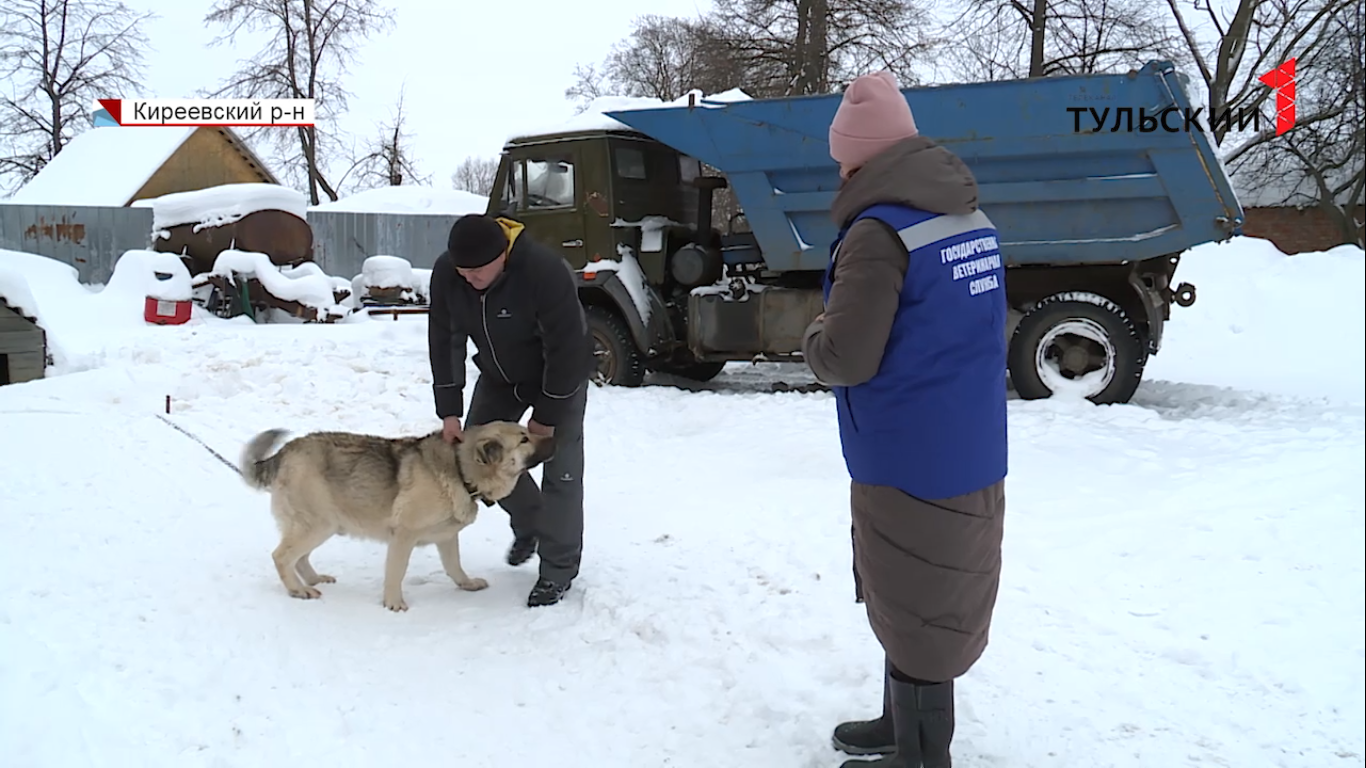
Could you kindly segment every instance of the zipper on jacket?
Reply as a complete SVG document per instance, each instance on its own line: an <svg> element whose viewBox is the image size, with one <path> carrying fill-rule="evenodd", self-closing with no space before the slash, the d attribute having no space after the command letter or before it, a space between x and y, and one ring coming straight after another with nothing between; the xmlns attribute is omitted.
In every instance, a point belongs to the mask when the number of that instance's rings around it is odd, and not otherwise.
<svg viewBox="0 0 1366 768"><path fill-rule="evenodd" d="M489 328L487 320L487 307L486 302L487 292L480 294L481 306L481 317L490 353L494 363L500 374L507 383L511 383L506 373L498 360L494 343Z"/></svg>

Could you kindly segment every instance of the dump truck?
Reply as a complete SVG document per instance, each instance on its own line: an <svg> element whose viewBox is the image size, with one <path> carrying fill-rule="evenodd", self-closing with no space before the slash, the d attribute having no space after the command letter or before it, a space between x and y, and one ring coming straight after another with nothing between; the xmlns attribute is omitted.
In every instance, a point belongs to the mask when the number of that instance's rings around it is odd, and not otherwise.
<svg viewBox="0 0 1366 768"><path fill-rule="evenodd" d="M517 137L505 143L487 212L523 221L527 234L559 250L575 271L594 342L598 383L638 387L650 370L705 381L732 361L800 361L803 331L823 309L821 284L837 229L828 212L841 182L828 148L828 128L842 97L835 94L635 109L605 113L614 123L585 130ZM1127 72L906 88L903 92L923 134L960 156L978 179L980 206L996 226L1006 271L1009 384L1022 399L1044 398L1065 387L1099 404L1128 402L1150 357L1159 352L1172 304L1189 307L1195 300L1195 286L1173 281L1183 251L1239 234L1244 214L1204 126L1170 118L1147 131L1141 115L1193 115L1187 80L1170 62L1158 61Z"/></svg>

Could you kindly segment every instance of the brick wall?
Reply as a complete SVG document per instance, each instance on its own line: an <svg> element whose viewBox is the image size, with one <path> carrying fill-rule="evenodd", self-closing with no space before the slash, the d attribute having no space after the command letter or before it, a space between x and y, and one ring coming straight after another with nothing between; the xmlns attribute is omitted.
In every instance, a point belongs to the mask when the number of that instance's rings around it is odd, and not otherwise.
<svg viewBox="0 0 1366 768"><path fill-rule="evenodd" d="M1245 209L1244 235L1271 240L1282 253L1293 254L1308 252L1325 251L1343 243L1343 236L1325 213L1317 208L1298 209L1294 207L1259 207ZM1366 217L1366 207L1358 207L1356 215L1359 220Z"/></svg>

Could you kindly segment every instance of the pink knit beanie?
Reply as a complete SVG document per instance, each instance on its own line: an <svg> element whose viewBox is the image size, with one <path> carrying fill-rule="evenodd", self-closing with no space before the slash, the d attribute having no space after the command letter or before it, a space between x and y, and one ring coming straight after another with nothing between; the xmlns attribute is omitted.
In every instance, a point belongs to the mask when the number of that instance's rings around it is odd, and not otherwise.
<svg viewBox="0 0 1366 768"><path fill-rule="evenodd" d="M847 87L829 130L830 155L841 167L841 175L845 176L900 140L918 135L917 128L908 104L893 74L885 70L857 78Z"/></svg>

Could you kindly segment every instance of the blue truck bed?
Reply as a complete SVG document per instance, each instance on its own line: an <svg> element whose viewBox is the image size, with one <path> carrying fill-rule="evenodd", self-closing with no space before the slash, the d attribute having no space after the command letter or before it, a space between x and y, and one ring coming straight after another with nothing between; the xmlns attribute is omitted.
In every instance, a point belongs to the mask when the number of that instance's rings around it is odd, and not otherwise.
<svg viewBox="0 0 1366 768"><path fill-rule="evenodd" d="M1152 62L1134 73L1085 75L904 89L921 133L956 152L973 171L980 186L980 204L999 229L1003 254L1010 266L1122 263L1176 253L1199 244L1227 239L1241 225L1243 212L1206 133L1200 130L1139 132L1139 108L1152 115L1168 107L1178 110L1168 123L1179 126L1191 104L1181 78L1169 62ZM828 155L827 130L841 99L838 94L608 113L611 118L726 173L771 271L822 270L828 264L828 246L837 232L828 212L839 183L838 168ZM1133 130L1111 131L1119 108L1132 109ZM1108 108L1105 124L1099 128L1089 111L1080 113L1080 129L1070 107L1093 108L1098 116Z"/></svg>

